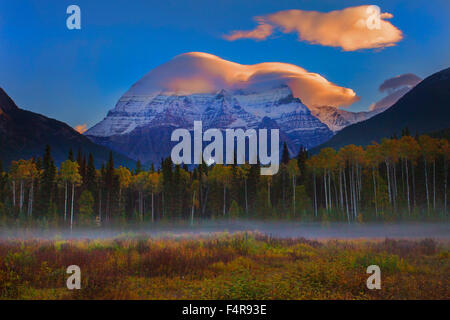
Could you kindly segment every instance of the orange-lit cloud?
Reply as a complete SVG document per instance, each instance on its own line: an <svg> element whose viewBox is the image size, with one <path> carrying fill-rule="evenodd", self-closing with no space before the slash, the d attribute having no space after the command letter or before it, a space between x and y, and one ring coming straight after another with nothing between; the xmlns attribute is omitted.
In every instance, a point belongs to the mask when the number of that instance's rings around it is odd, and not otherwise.
<svg viewBox="0 0 450 320"><path fill-rule="evenodd" d="M310 72L298 66L286 63L270 62L251 65L244 65L225 60L210 54L198 52L192 52L177 56L166 63L152 70L129 89L125 96L157 94L161 92L181 94L206 93L213 93L223 89L235 90L240 89L257 90L263 88L278 86L284 84L290 87L294 96L299 98L308 106L320 106L325 105L339 107L346 107L359 100L359 98L352 89L341 87L329 81L319 74Z"/></svg>
<svg viewBox="0 0 450 320"><path fill-rule="evenodd" d="M224 38L230 41L233 41L238 39L247 38L258 40L264 40L273 33L273 31L274 27L271 25L264 22L264 19L260 18L261 17L256 17L255 19L258 23L258 28L257 26L254 30L246 31L234 31L229 35L225 35Z"/></svg>
<svg viewBox="0 0 450 320"><path fill-rule="evenodd" d="M87 125L85 124L80 124L82 125L78 125L74 127L75 130L81 134L83 134L87 129Z"/></svg>
<svg viewBox="0 0 450 320"><path fill-rule="evenodd" d="M360 49L382 48L392 46L403 38L402 32L388 21L386 21L394 16L389 13L382 13L376 12L376 6L363 5L365 6L351 7L324 13L315 11L293 10L286 10L256 18L259 24L255 30L249 31L235 31L224 38L228 40L235 40L245 38L262 40L270 36L276 27L280 28L283 33L297 32L299 40L321 45L341 48L345 51L352 51Z"/></svg>

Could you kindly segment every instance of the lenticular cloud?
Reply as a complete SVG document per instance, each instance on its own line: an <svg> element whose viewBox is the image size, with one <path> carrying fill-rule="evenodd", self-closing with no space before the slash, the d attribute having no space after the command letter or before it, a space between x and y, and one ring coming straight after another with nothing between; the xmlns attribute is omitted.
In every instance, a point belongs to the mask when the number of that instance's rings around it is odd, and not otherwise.
<svg viewBox="0 0 450 320"><path fill-rule="evenodd" d="M370 111L377 110L384 110L390 107L394 104L409 91L423 79L414 74L410 73L406 73L392 78L386 79L379 87L379 92L387 92L387 96L386 96L376 103L371 105L369 108Z"/></svg>
<svg viewBox="0 0 450 320"><path fill-rule="evenodd" d="M213 93L223 89L237 90L241 89L258 91L284 84L290 87L295 97L300 98L307 106L320 106L324 105L338 107L346 107L359 100L359 98L352 89L341 87L329 81L317 73L311 73L296 65L276 62L269 62L252 65L244 65L225 60L210 54L198 52L192 52L179 55L166 63L157 67L149 72L129 89L125 96L147 95L161 93L183 95L199 93Z"/></svg>

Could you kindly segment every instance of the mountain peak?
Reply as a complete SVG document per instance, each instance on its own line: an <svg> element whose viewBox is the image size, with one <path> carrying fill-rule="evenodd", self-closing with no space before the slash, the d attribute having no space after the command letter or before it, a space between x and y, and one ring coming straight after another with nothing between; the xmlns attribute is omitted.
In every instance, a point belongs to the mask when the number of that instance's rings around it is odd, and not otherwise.
<svg viewBox="0 0 450 320"><path fill-rule="evenodd" d="M368 119L385 110L383 109L370 111L366 111L354 112L349 111L330 106L316 106L312 107L310 106L309 108L312 114L329 127L335 133L352 124L360 122Z"/></svg>
<svg viewBox="0 0 450 320"><path fill-rule="evenodd" d="M17 105L15 103L4 90L0 87L0 110L6 113L10 111L18 109Z"/></svg>
<svg viewBox="0 0 450 320"><path fill-rule="evenodd" d="M86 137L77 132L71 127L64 123L33 112L21 109L15 103L1 87L0 90L0 160L7 165L13 160L22 159L28 159L40 156L44 151L45 145L48 144L51 148L53 157L57 163L64 161L70 148L74 150L80 149L87 154L91 152L97 162L96 165L100 166L102 161L107 161L109 155L110 149L93 143ZM118 153L114 152L115 161L119 164L134 166L135 162L129 158Z"/></svg>
<svg viewBox="0 0 450 320"><path fill-rule="evenodd" d="M220 99L223 98L228 98L232 96L232 95L229 91L225 89L220 89L222 90L219 90L216 96L216 97Z"/></svg>

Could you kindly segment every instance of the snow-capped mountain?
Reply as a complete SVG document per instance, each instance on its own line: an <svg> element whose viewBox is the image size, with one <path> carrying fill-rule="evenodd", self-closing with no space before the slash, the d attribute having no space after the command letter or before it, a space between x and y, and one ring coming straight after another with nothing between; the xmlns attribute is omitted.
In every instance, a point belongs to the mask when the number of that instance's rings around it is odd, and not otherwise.
<svg viewBox="0 0 450 320"><path fill-rule="evenodd" d="M263 63L252 65L244 65L225 60L210 54L198 52L193 52L180 55L153 69L131 87L119 100L114 108L108 112L106 118L88 130L85 135L95 142L107 146L132 158L147 162L159 163L162 157L168 157L174 143L170 142L171 132L178 127L192 130L194 121L200 119L203 123L203 130L210 128L256 128L280 128L280 143L286 142L291 155L296 155L301 144L308 149L329 140L336 129L362 119L345 115L345 123L339 119L327 121L319 119L325 112L319 112L317 116L311 113L310 106L329 105L335 107L349 105L359 99L353 90L336 85L318 74L309 72L302 68L291 64L274 62Z"/></svg>
<svg viewBox="0 0 450 320"><path fill-rule="evenodd" d="M171 132L176 128L184 128L192 131L194 121L202 120L203 130L210 128L244 128L268 128L267 123L271 123L270 128L280 128L280 142L286 141L290 152L294 156L301 145L310 148L328 140L333 134L328 127L311 114L309 110L298 98L294 98L289 87L284 85L260 92L240 90L230 91L223 89L214 94L170 95L162 93L157 95L141 96L123 96L118 102L115 108L109 112L106 118L88 130L85 134L94 142L107 146L132 158L147 162L159 162L161 158L169 156L171 148L175 144L170 141Z"/></svg>
<svg viewBox="0 0 450 320"><path fill-rule="evenodd" d="M372 111L352 112L333 107L327 106L322 106L318 107L309 107L311 114L318 118L322 122L327 125L329 129L335 133L352 124L360 122L368 119L386 110L387 109L376 109Z"/></svg>

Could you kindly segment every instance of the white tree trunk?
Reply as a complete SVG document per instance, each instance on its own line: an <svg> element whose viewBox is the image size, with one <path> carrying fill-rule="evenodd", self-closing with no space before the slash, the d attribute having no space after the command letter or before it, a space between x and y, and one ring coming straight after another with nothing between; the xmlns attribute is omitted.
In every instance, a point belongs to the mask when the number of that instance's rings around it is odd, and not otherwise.
<svg viewBox="0 0 450 320"><path fill-rule="evenodd" d="M386 166L387 180L388 190L389 200L392 205L391 187L390 180L390 173L388 161L385 161Z"/></svg>
<svg viewBox="0 0 450 320"><path fill-rule="evenodd" d="M20 212L22 212L23 202L24 195L23 180L21 180L20 189L20 203L19 201Z"/></svg>
<svg viewBox="0 0 450 320"><path fill-rule="evenodd" d="M413 209L415 209L416 205L416 201L415 196L416 192L415 183L415 167L413 162L411 160L412 177L412 191Z"/></svg>
<svg viewBox="0 0 450 320"><path fill-rule="evenodd" d="M154 222L154 192L152 192L152 222Z"/></svg>
<svg viewBox="0 0 450 320"><path fill-rule="evenodd" d="M72 191L71 208L71 212L70 229L72 233L73 225L73 215L74 211L73 213L74 205L74 193L75 195L74 183L72 183Z"/></svg>
<svg viewBox="0 0 450 320"><path fill-rule="evenodd" d="M119 214L123 213L122 212L121 204L122 196L122 189L123 188L119 187L119 207L118 205L119 209Z"/></svg>
<svg viewBox="0 0 450 320"><path fill-rule="evenodd" d="M223 216L225 216L226 212L226 187L224 183L223 194Z"/></svg>
<svg viewBox="0 0 450 320"><path fill-rule="evenodd" d="M141 191L139 191L139 208L140 218L142 222L143 220L143 192Z"/></svg>
<svg viewBox="0 0 450 320"><path fill-rule="evenodd" d="M357 188L356 186L357 182L357 178L355 175L355 169L356 165L354 163L352 170L353 191L353 208L354 212L353 214L355 220L357 217Z"/></svg>
<svg viewBox="0 0 450 320"><path fill-rule="evenodd" d="M435 159L433 162L433 210L436 210L436 180L435 167L436 169L435 163Z"/></svg>
<svg viewBox="0 0 450 320"><path fill-rule="evenodd" d="M101 186L99 189L99 220L101 223L102 219L102 197Z"/></svg>
<svg viewBox="0 0 450 320"><path fill-rule="evenodd" d="M331 171L327 170L327 174L328 180L327 179L328 185L328 199L329 204L328 206L330 211L332 209L331 194L331 187L330 176L330 172Z"/></svg>
<svg viewBox="0 0 450 320"><path fill-rule="evenodd" d="M15 180L11 181L13 182L13 205L15 208L16 204L16 189Z"/></svg>
<svg viewBox="0 0 450 320"><path fill-rule="evenodd" d="M246 211L246 215L248 215L248 201L247 186L247 179L244 179L245 189L245 203Z"/></svg>
<svg viewBox="0 0 450 320"><path fill-rule="evenodd" d="M397 187L396 170L396 165L394 162L393 167L393 180L392 178L393 184L393 200L395 212L397 209L397 197L398 191L397 193L398 188Z"/></svg>
<svg viewBox="0 0 450 320"><path fill-rule="evenodd" d="M29 216L32 216L34 195L34 181L32 180L30 189L29 193L29 197L28 212Z"/></svg>
<svg viewBox="0 0 450 320"><path fill-rule="evenodd" d="M448 174L447 159L444 159L444 215L447 215L447 178Z"/></svg>
<svg viewBox="0 0 450 320"><path fill-rule="evenodd" d="M326 209L328 212L328 197L326 176L326 172L325 169L323 175L324 187L324 191L325 201Z"/></svg>
<svg viewBox="0 0 450 320"><path fill-rule="evenodd" d="M164 192L160 193L163 195L161 195L162 199L162 215L164 218L165 212L165 207L164 196Z"/></svg>
<svg viewBox="0 0 450 320"><path fill-rule="evenodd" d="M406 178L406 183L407 197L408 207L408 211L409 215L411 213L410 198L409 180L408 162L408 159L405 159Z"/></svg>
<svg viewBox="0 0 450 320"><path fill-rule="evenodd" d="M195 193L196 193L194 189L192 202L191 217L191 225L193 225L194 219L194 214L195 198Z"/></svg>
<svg viewBox="0 0 450 320"><path fill-rule="evenodd" d="M374 189L375 205L376 216L378 216L377 201L377 195L376 182L375 173L375 169L373 166L372 168L373 183Z"/></svg>
<svg viewBox="0 0 450 320"><path fill-rule="evenodd" d="M293 211L295 217L296 207L296 190L295 175L292 175L293 191Z"/></svg>
<svg viewBox="0 0 450 320"><path fill-rule="evenodd" d="M343 197L342 180L342 168L340 168L339 171L339 180L340 196L340 209L343 210Z"/></svg>
<svg viewBox="0 0 450 320"><path fill-rule="evenodd" d="M313 176L314 192L314 207L315 215L317 218L317 198L316 181L316 175L314 170Z"/></svg>
<svg viewBox="0 0 450 320"><path fill-rule="evenodd" d="M428 212L430 208L429 199L429 191L428 187L427 170L427 161L425 158L424 163L425 179L426 192L427 204Z"/></svg>
<svg viewBox="0 0 450 320"><path fill-rule="evenodd" d="M65 206L64 217L64 221L66 221L67 215L67 203L68 195L67 180L65 183Z"/></svg>
<svg viewBox="0 0 450 320"><path fill-rule="evenodd" d="M343 177L344 181L344 184L345 198L346 207L347 219L349 223L350 221L349 206L348 199L347 182L345 168L344 169Z"/></svg>

